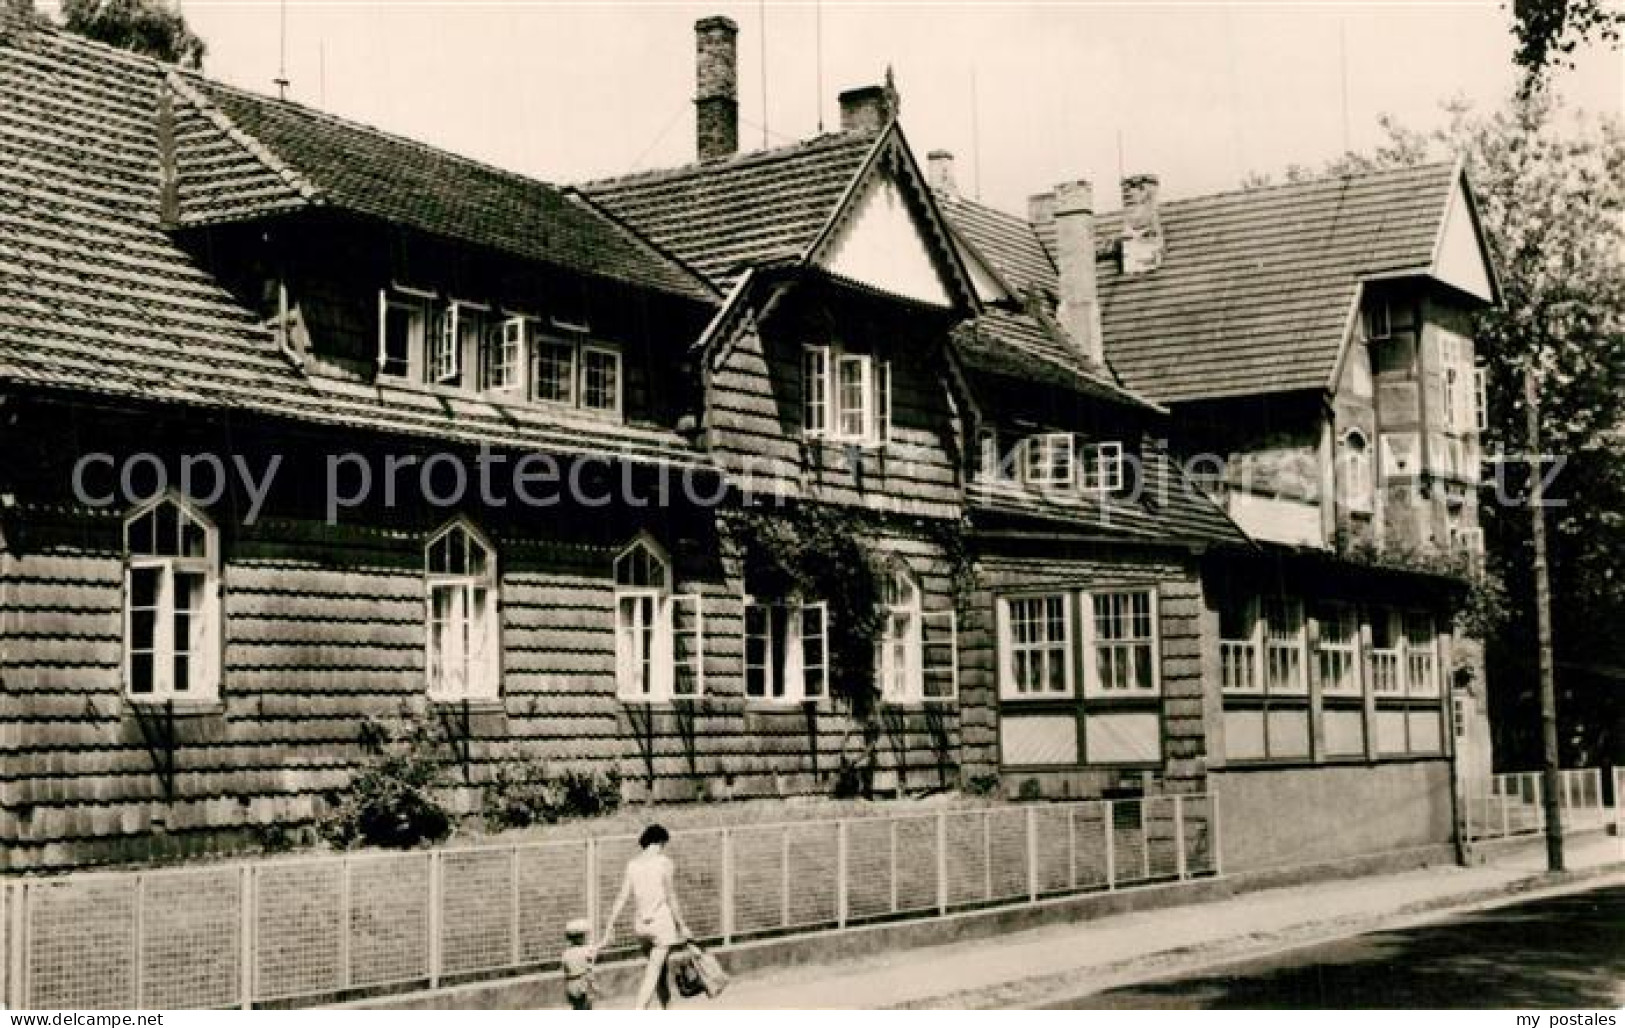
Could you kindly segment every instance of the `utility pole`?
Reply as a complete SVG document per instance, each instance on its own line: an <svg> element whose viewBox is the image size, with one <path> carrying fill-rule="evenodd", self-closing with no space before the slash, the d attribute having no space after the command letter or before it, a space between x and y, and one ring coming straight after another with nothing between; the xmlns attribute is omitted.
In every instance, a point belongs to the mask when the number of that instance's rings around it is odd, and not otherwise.
<svg viewBox="0 0 1625 1028"><path fill-rule="evenodd" d="M1563 839L1552 634L1544 494L1544 469L1541 457L1540 403L1535 364L1535 354L1531 354L1524 371L1523 387L1526 409L1530 483L1529 494L1533 544L1533 572L1535 587L1543 769L1543 801L1548 867L1549 872L1561 872L1565 868Z"/></svg>

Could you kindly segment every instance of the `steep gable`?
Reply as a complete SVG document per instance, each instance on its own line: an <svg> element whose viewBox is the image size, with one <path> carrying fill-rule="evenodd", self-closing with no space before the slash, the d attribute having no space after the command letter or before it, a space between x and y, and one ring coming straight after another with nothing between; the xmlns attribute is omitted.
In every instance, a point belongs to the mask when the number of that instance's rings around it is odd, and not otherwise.
<svg viewBox="0 0 1625 1028"><path fill-rule="evenodd" d="M851 209L843 223L824 246L824 253L815 263L837 276L882 292L945 308L953 306L955 302L927 243L923 228L894 179L887 173L872 177L851 200Z"/></svg>
<svg viewBox="0 0 1625 1028"><path fill-rule="evenodd" d="M1459 178L1452 192L1436 248L1432 274L1438 280L1486 303L1495 303L1498 295L1488 251L1464 176Z"/></svg>

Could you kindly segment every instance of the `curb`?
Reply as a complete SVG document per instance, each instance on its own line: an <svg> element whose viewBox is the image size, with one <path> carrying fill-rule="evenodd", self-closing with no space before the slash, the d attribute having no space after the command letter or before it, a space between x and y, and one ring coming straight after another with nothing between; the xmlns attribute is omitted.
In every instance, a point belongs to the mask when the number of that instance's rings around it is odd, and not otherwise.
<svg viewBox="0 0 1625 1028"><path fill-rule="evenodd" d="M882 1009L1041 1009L1057 995L1087 995L1239 960L1254 959L1338 939L1430 920L1445 913L1499 905L1521 899L1565 894L1597 880L1625 874L1625 860L1554 873L1541 872L1500 884L1414 902L1377 915L1359 915L1297 925L1272 933L1239 935L1221 940L1151 952L1115 962L1008 981L995 986L947 993L888 1006ZM1032 1000L1033 992L1047 994L1047 998Z"/></svg>

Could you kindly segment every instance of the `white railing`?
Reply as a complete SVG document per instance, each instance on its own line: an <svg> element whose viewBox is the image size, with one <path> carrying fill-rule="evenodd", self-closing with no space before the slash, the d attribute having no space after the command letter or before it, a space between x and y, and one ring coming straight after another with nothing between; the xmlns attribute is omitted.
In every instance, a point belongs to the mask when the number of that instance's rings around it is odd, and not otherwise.
<svg viewBox="0 0 1625 1028"><path fill-rule="evenodd" d="M1221 640L1220 645L1222 689L1226 692L1257 692L1259 687L1257 648L1249 641Z"/></svg>
<svg viewBox="0 0 1625 1028"><path fill-rule="evenodd" d="M529 973L557 966L566 921L586 916L598 927L619 888L621 869L637 849L634 836L613 836L397 853L334 854L139 872L89 872L0 882L0 999L11 1009L187 1009L311 1004L341 997ZM826 930L885 920L931 917L973 908L1032 903L1051 897L1219 874L1217 801L1206 794L1064 804L1037 803L673 832L670 852L678 869L678 896L692 932L713 943ZM630 910L608 955L631 953Z"/></svg>
<svg viewBox="0 0 1625 1028"><path fill-rule="evenodd" d="M1465 791L1465 819L1468 838L1473 840L1492 839L1543 833L1545 829L1544 785L1542 771L1499 773L1485 779L1467 780ZM1599 768L1560 769L1558 797L1565 832L1592 830L1618 820L1620 769L1615 769L1615 808L1606 806L1603 785L1603 770Z"/></svg>
<svg viewBox="0 0 1625 1028"><path fill-rule="evenodd" d="M1399 695L1401 691L1400 668L1400 655L1397 649L1374 649L1368 650L1368 660L1373 693L1380 695Z"/></svg>

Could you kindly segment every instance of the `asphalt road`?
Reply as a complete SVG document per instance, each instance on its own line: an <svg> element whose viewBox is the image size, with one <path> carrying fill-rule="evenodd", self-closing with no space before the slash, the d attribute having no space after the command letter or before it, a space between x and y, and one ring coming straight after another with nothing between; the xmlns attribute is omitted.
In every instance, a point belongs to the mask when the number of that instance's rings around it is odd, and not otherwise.
<svg viewBox="0 0 1625 1028"><path fill-rule="evenodd" d="M1054 1004L1057 1009L1312 1009L1325 1008L1614 1009L1625 1001L1625 886L1616 885L1460 915L1414 927L1371 933L1260 958L1207 968L1194 974L1123 987Z"/></svg>

